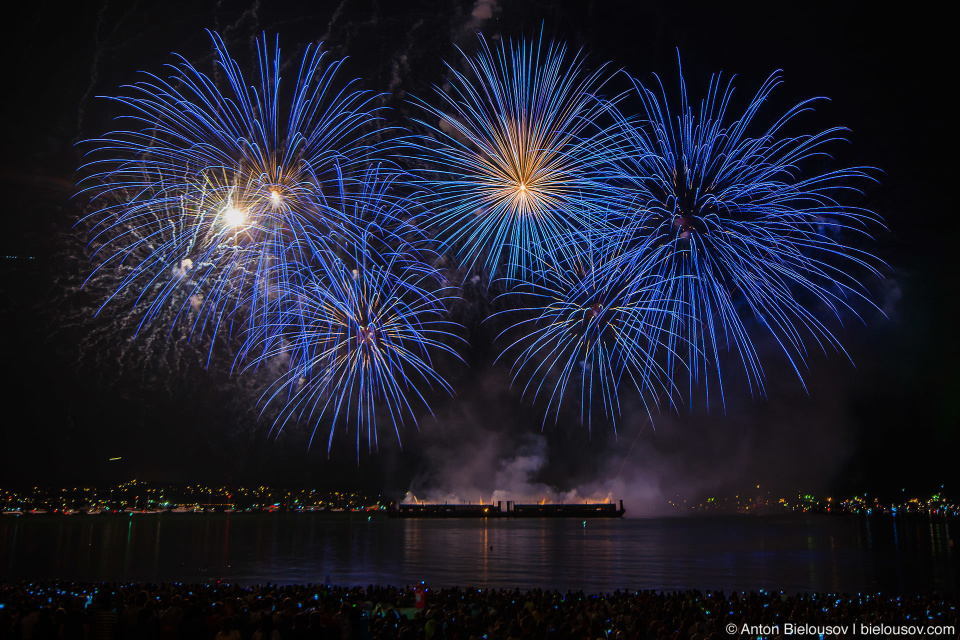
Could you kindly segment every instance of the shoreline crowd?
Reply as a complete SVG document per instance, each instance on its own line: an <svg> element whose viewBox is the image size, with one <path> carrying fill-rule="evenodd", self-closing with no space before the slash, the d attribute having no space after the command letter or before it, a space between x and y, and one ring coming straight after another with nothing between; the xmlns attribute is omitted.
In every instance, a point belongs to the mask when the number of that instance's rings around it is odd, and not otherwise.
<svg viewBox="0 0 960 640"><path fill-rule="evenodd" d="M906 597L877 594L815 594L747 593L691 590L671 592L621 591L605 594L543 590L486 590L482 589L374 586L348 588L328 585L241 586L222 583L198 584L124 584L51 581L0 585L0 640L553 640L713 640L738 637L839 636L959 637L958 600L928 596Z"/></svg>

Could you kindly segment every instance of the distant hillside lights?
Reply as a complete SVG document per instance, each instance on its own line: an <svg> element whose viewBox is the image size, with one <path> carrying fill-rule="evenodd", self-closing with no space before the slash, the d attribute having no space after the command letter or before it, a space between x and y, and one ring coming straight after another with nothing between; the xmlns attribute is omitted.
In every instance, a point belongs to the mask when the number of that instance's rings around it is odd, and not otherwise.
<svg viewBox="0 0 960 640"><path fill-rule="evenodd" d="M866 494L841 500L831 497L817 497L811 494L800 493L794 498L773 498L769 492L765 495L736 495L732 497L709 497L697 504L678 496L667 502L680 511L698 513L730 512L743 513L809 513L874 515L883 514L892 515L921 514L933 516L960 516L960 504L945 497L942 491L925 500L917 497L905 498L895 502L881 502L877 497Z"/></svg>
<svg viewBox="0 0 960 640"><path fill-rule="evenodd" d="M394 504L388 497L357 492L344 492L315 489L287 489L264 486L221 486L161 484L135 480L114 486L53 488L37 487L21 491L0 489L0 513L6 516L37 515L89 515L125 513L133 516L165 513L326 512L386 511ZM919 515L935 517L960 516L960 503L948 497L942 489L926 498L908 497L905 490L898 501L881 502L875 495L867 493L843 499L799 493L793 498L775 498L771 493L726 497L714 496L697 503L679 496L666 502L683 513L787 513L881 515L897 517Z"/></svg>
<svg viewBox="0 0 960 640"><path fill-rule="evenodd" d="M312 489L283 489L264 486L252 487L237 487L194 485L171 485L133 480L116 486L96 488L51 488L35 487L26 491L0 491L3 501L2 514L14 516L27 514L88 515L127 513L131 515L169 513L198 513L275 512L372 511L385 510L390 502L382 496L372 496L357 492L335 492Z"/></svg>

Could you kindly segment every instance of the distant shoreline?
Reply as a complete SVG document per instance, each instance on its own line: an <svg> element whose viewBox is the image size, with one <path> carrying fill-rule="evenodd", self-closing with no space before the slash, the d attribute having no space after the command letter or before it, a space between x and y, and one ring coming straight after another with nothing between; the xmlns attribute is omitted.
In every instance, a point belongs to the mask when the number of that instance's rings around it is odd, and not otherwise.
<svg viewBox="0 0 960 640"><path fill-rule="evenodd" d="M0 520L48 518L84 519L98 517L132 517L148 519L154 516L182 517L193 516L260 516L297 515L360 516L387 519L387 510L350 510L324 509L308 510L259 509L226 511L222 510L201 510L178 511L167 509L153 512L114 510L91 513L83 511L67 514L60 512L45 512L35 513L28 511L17 514L8 512L0 513ZM955 520L960 514L951 513L937 514L908 512L895 514L889 512L855 513L839 511L833 512L810 511L806 512L767 510L759 510L748 512L726 511L700 512L696 511L650 514L626 513L623 517L627 519L637 519L742 518L746 519L757 518L820 516L858 518L877 518ZM557 516L526 515L522 518L514 518L493 516L463 517L438 515L426 517L400 517L399 520L494 520L499 521L549 519L556 519ZM578 515L570 515L562 518L576 520Z"/></svg>

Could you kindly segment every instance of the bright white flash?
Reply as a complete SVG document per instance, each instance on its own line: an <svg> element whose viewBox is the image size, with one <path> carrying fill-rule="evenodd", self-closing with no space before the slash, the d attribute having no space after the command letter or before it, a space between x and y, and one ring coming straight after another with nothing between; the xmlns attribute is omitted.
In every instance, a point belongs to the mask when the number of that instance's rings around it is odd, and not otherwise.
<svg viewBox="0 0 960 640"><path fill-rule="evenodd" d="M245 221L245 215L243 211L231 204L228 204L224 209L222 213L223 218L227 225L234 227L238 227L243 225Z"/></svg>

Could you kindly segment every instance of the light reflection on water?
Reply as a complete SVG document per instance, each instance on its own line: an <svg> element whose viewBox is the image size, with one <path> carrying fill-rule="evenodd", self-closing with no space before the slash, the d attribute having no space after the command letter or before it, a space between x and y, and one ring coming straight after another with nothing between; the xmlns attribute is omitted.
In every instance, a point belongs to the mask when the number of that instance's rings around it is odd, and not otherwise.
<svg viewBox="0 0 960 640"><path fill-rule="evenodd" d="M398 520L354 514L167 514L159 515L40 516L0 517L0 581L59 579L98 581L225 581L247 583L411 584L424 580L430 584L524 589L538 587L606 592L615 589L698 589L813 591L885 591L960 595L960 567L948 519L835 516L718 517L590 520L566 519L484 520Z"/></svg>

